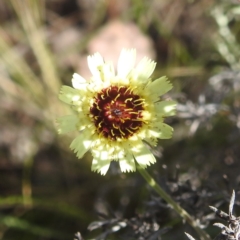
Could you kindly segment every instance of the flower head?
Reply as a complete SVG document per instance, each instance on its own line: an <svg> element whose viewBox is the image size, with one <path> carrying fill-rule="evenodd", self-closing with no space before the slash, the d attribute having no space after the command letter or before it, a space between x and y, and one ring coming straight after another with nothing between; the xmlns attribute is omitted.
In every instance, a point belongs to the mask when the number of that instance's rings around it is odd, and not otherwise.
<svg viewBox="0 0 240 240"><path fill-rule="evenodd" d="M91 149L93 157L92 170L99 172L103 175L108 171L111 161L115 160L119 162L122 172L136 171L135 160L141 167L145 168L156 161L153 155L143 142L143 140L154 147L157 143L157 139L167 139L172 137L172 128L163 122L165 117L174 115L176 103L173 101L161 101L159 97L169 91L172 87L171 83L164 77L152 81L150 77L155 68L156 63L144 57L134 69L136 50L127 50L123 49L121 53L118 63L116 75L112 63L105 63L101 55L98 53L88 57L88 64L92 75L92 79L86 80L76 73L73 76L72 82L73 88L66 86L62 87L59 96L60 100L70 105L76 114L58 118L59 129L59 133L65 133L74 130L79 131L79 135L74 139L70 146L76 153L78 158L82 158L85 153Z"/></svg>

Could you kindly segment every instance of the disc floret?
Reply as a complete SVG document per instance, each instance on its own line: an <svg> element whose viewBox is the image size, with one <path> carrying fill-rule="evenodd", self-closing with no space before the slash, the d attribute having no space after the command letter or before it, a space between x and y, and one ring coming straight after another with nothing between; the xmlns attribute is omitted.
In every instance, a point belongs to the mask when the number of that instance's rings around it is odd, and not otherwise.
<svg viewBox="0 0 240 240"><path fill-rule="evenodd" d="M144 109L144 99L134 93L133 89L129 87L125 86L110 86L110 87L103 89L98 93L94 99L94 103L90 108L90 115L93 121L96 128L96 132L105 138L115 141L118 139L126 139L138 132L144 123L142 112Z"/></svg>

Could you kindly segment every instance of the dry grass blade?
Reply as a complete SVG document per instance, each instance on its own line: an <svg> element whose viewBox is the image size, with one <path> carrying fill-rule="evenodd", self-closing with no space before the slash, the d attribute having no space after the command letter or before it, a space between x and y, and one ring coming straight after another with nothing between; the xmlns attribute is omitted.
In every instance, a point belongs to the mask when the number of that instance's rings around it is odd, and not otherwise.
<svg viewBox="0 0 240 240"><path fill-rule="evenodd" d="M42 95L43 90L42 85L41 85L39 80L31 69L26 62L17 52L16 50L5 41L4 42L4 38L0 38L0 51L1 55L0 60L7 71L7 72L14 76L15 75L19 76L18 77L19 84L23 86L31 96L32 99L36 99L35 100L40 106L42 103L41 99L44 99L44 95ZM0 35L4 35L4 30L0 28ZM0 87L4 88L2 80L0 81Z"/></svg>
<svg viewBox="0 0 240 240"><path fill-rule="evenodd" d="M35 5L42 1L38 1L28 0L20 1L10 0L11 3L14 9L25 32L26 36L33 51L38 61L42 74L43 80L47 88L50 93L57 93L61 84L59 78L57 74L55 61L53 60L53 56L49 50L47 46L46 39L40 20L41 12L43 12L41 4ZM33 12L31 8L32 4L34 7Z"/></svg>

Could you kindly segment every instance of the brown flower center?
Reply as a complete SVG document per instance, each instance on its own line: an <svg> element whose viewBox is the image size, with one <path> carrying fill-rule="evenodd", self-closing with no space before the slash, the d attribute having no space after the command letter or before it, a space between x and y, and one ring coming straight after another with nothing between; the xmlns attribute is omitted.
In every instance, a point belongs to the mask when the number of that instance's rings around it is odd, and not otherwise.
<svg viewBox="0 0 240 240"><path fill-rule="evenodd" d="M120 138L128 138L138 131L142 126L144 122L142 116L142 112L144 109L144 99L137 95L133 93L133 90L131 88L123 86L110 86L110 87L103 89L96 95L95 100L93 104L90 108L90 113L98 133L106 138L113 140L116 140Z"/></svg>

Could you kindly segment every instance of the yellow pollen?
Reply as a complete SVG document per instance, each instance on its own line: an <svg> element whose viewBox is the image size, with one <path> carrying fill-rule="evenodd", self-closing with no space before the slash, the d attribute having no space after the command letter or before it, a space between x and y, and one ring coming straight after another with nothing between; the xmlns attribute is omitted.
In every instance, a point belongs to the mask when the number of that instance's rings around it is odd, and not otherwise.
<svg viewBox="0 0 240 240"><path fill-rule="evenodd" d="M111 131L111 132L114 137L115 135L112 128Z"/></svg>
<svg viewBox="0 0 240 240"><path fill-rule="evenodd" d="M129 91L131 93L130 87L129 89L128 87L124 93L125 94Z"/></svg>
<svg viewBox="0 0 240 240"><path fill-rule="evenodd" d="M140 121L144 122L143 119L139 118L135 119L132 119L132 121L136 121L136 122Z"/></svg>
<svg viewBox="0 0 240 240"><path fill-rule="evenodd" d="M145 104L143 103L145 102L135 103L135 100L134 102L134 106L137 106Z"/></svg>
<svg viewBox="0 0 240 240"><path fill-rule="evenodd" d="M128 98L124 101L127 103L127 101L132 101L132 98Z"/></svg>
<svg viewBox="0 0 240 240"><path fill-rule="evenodd" d="M121 129L120 127L119 130L123 136L124 135L126 134L121 130Z"/></svg>
<svg viewBox="0 0 240 240"><path fill-rule="evenodd" d="M127 108L129 109L124 109L125 112L129 112L133 110L132 108Z"/></svg>
<svg viewBox="0 0 240 240"><path fill-rule="evenodd" d="M103 132L104 131L102 131L98 133L99 137L104 137Z"/></svg>
<svg viewBox="0 0 240 240"><path fill-rule="evenodd" d="M115 98L114 100L115 102L120 95L119 93Z"/></svg>
<svg viewBox="0 0 240 240"><path fill-rule="evenodd" d="M103 121L101 121L98 125L99 128L101 128L101 126L103 123Z"/></svg>
<svg viewBox="0 0 240 240"><path fill-rule="evenodd" d="M145 101L145 100L141 98L134 100L134 102L140 102L138 101L143 102Z"/></svg>
<svg viewBox="0 0 240 240"><path fill-rule="evenodd" d="M137 114L138 115L140 113L136 112L128 112L131 114Z"/></svg>
<svg viewBox="0 0 240 240"><path fill-rule="evenodd" d="M132 134L134 133L130 130L131 129L126 128L126 130Z"/></svg>

